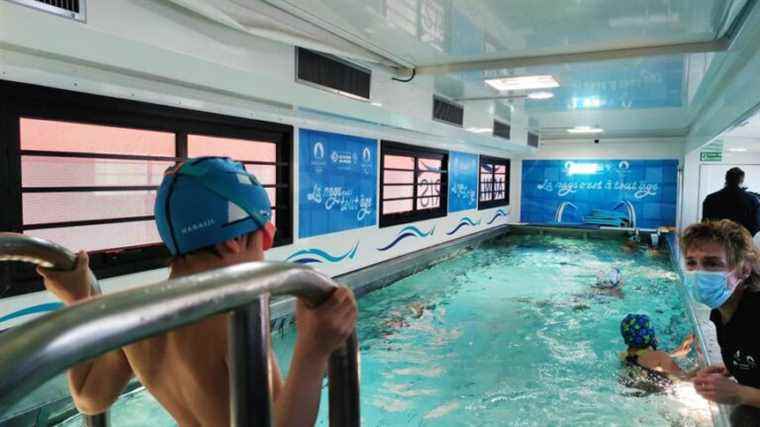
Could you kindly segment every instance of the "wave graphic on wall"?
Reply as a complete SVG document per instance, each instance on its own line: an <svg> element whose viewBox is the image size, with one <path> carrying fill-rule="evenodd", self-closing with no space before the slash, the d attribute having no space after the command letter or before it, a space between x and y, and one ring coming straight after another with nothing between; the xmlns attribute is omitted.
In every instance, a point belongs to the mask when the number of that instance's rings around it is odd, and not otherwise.
<svg viewBox="0 0 760 427"><path fill-rule="evenodd" d="M481 219L476 222L471 219L468 217L463 217L454 229L446 233L446 235L450 236L456 233L461 229L464 227L471 226L479 226L481 223Z"/></svg>
<svg viewBox="0 0 760 427"><path fill-rule="evenodd" d="M337 263L347 259L355 259L358 251L359 244L358 240L354 247L342 255L333 255L319 248L313 248L300 250L290 255L286 260L288 262L292 262L300 264L331 263Z"/></svg>
<svg viewBox="0 0 760 427"><path fill-rule="evenodd" d="M505 210L501 209L499 209L491 220L487 222L487 225L490 225L494 223L498 218L502 217L506 217L509 215L508 214Z"/></svg>
<svg viewBox="0 0 760 427"><path fill-rule="evenodd" d="M402 241L406 239L411 237L418 238L424 238L428 237L433 236L435 231L435 226L429 231L427 233L423 232L414 226L408 226L399 231L399 232L393 240L387 245L381 248L378 248L378 251L386 251L392 248Z"/></svg>
<svg viewBox="0 0 760 427"><path fill-rule="evenodd" d="M13 312L4 316L0 317L0 323L33 314L39 314L54 311L59 309L63 307L63 303L57 302L55 303L48 303L36 305L24 308Z"/></svg>

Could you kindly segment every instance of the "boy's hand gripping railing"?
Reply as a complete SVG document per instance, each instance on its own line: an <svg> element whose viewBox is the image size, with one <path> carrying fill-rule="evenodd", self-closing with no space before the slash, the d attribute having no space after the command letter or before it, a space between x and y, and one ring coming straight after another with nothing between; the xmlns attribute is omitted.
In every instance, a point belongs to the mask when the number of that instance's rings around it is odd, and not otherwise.
<svg viewBox="0 0 760 427"><path fill-rule="evenodd" d="M272 421L271 374L268 360L269 348L269 296L291 295L303 298L315 307L326 300L339 284L310 268L287 263L255 262L233 266L94 298L37 318L0 334L0 406L15 401L72 366L110 351L220 313L232 312L230 328L231 392L231 419L234 426L270 426ZM359 426L359 383L357 338L355 331L342 347L333 353L328 364L330 426ZM49 242L11 233L0 233L0 260L23 260L50 267L73 268L74 254ZM93 426L107 418L103 415L87 421Z"/></svg>

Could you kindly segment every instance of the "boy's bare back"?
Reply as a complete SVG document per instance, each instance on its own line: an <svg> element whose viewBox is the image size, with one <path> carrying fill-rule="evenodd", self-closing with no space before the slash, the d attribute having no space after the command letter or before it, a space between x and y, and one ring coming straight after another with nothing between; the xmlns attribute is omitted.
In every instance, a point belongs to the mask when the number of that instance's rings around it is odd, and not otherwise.
<svg viewBox="0 0 760 427"><path fill-rule="evenodd" d="M229 380L227 358L227 315L222 315L122 348L132 371L153 396L167 409L180 426L229 426Z"/></svg>

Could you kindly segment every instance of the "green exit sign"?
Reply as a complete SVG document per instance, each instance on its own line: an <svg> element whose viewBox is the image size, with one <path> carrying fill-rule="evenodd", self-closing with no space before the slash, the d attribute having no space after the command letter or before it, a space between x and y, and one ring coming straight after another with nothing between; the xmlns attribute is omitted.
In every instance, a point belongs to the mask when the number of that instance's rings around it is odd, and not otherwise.
<svg viewBox="0 0 760 427"><path fill-rule="evenodd" d="M701 152L700 160L703 162L718 162L722 161L722 152Z"/></svg>

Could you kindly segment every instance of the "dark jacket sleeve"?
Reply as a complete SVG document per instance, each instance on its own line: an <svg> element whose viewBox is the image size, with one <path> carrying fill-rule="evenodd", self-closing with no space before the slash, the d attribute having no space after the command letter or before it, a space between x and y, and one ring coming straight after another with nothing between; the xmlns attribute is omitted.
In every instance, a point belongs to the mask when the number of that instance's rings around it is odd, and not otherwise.
<svg viewBox="0 0 760 427"><path fill-rule="evenodd" d="M750 219L747 225L751 235L754 236L760 229L760 201L754 195L750 195L752 200L752 210L749 215Z"/></svg>

